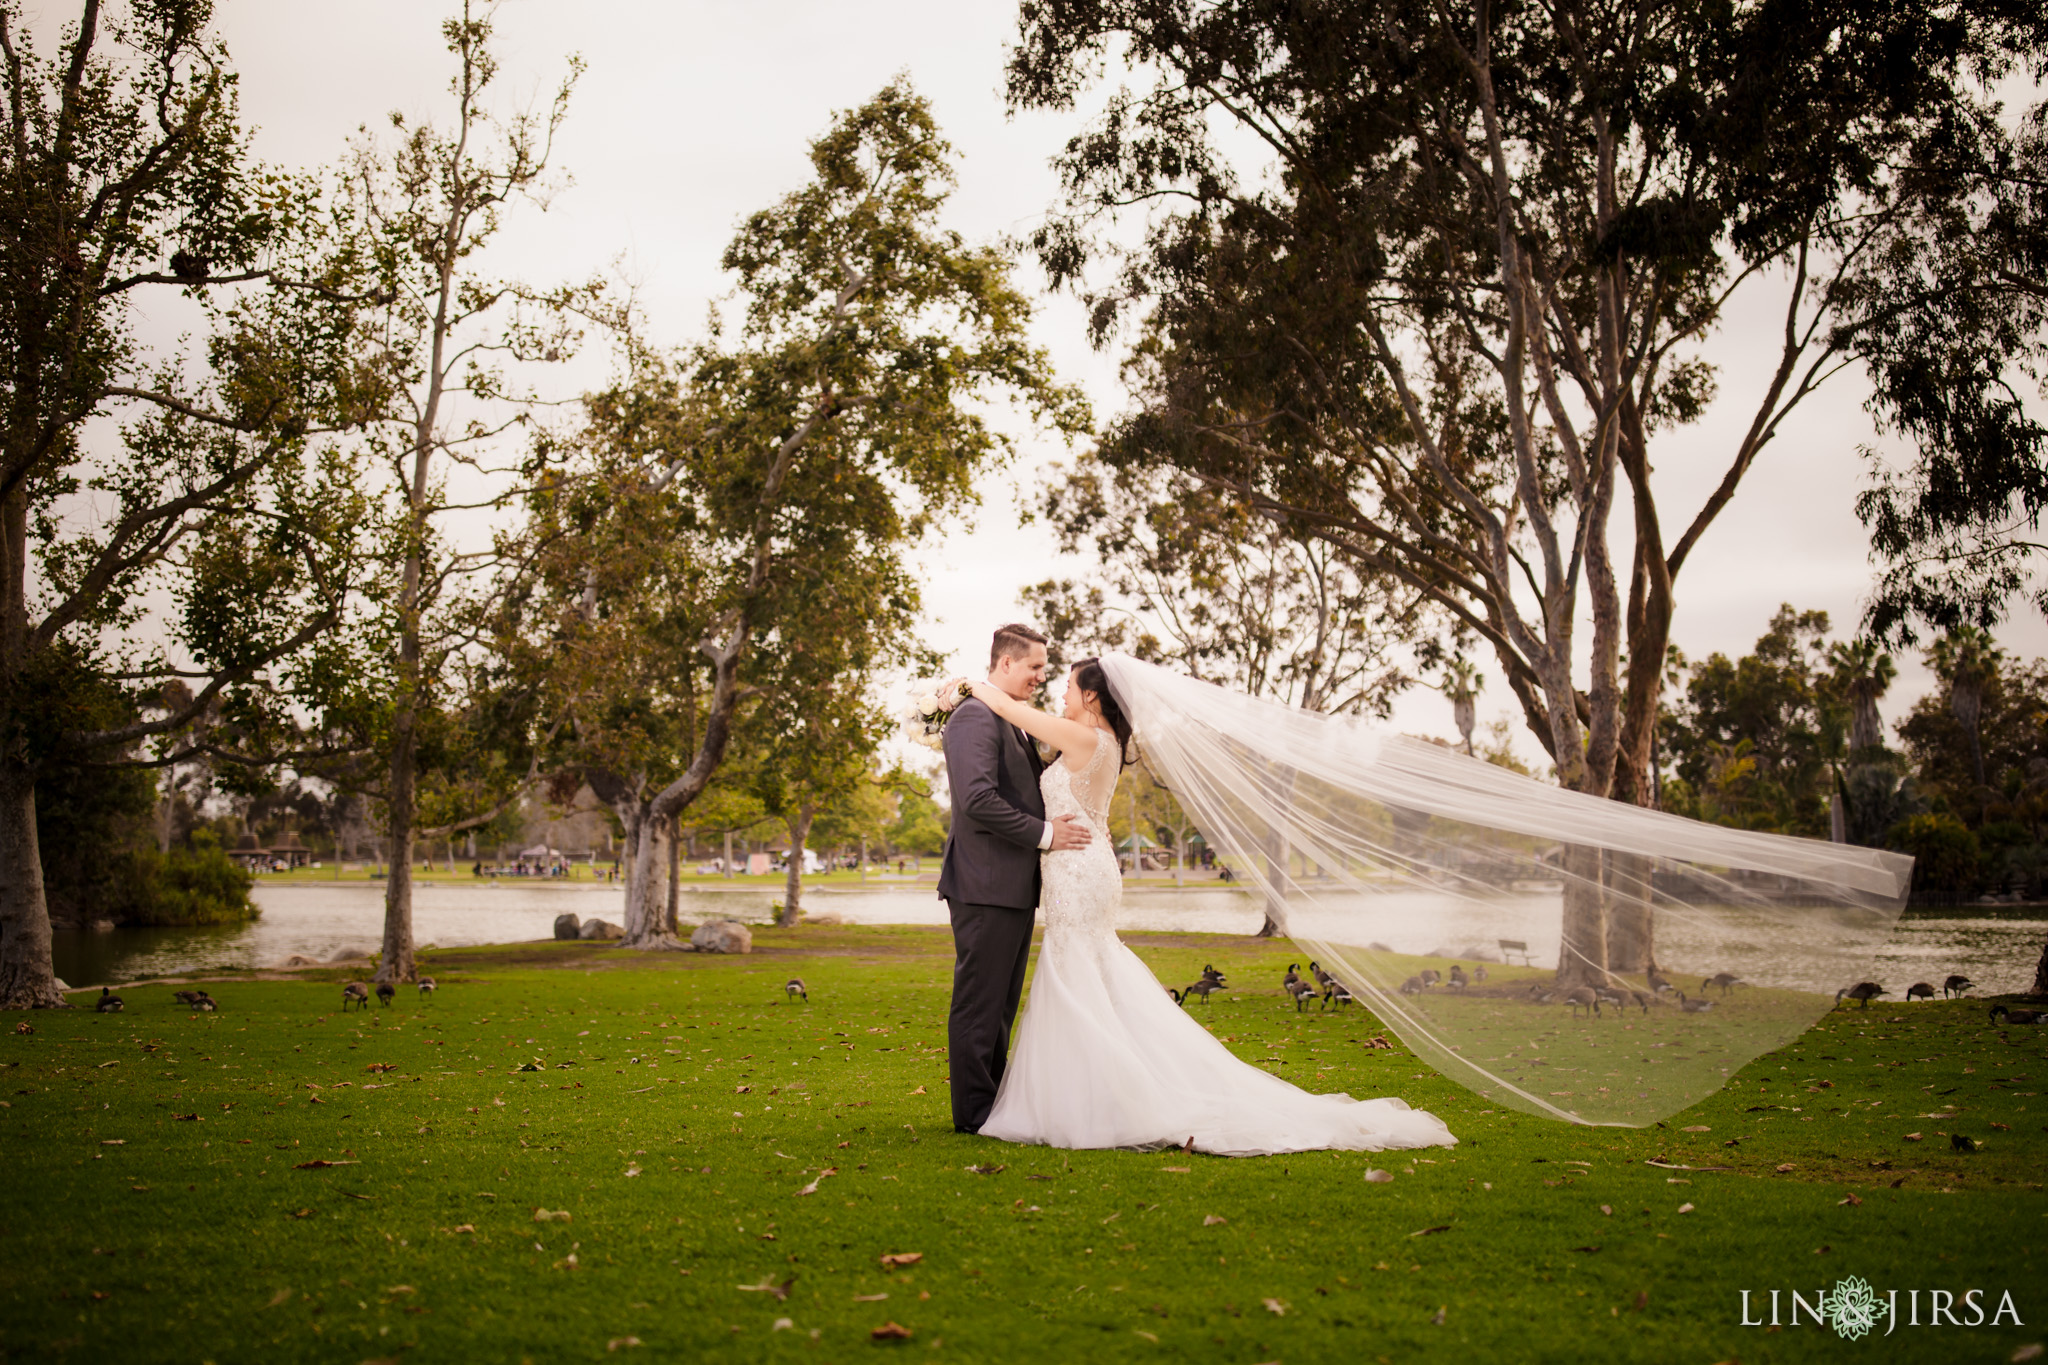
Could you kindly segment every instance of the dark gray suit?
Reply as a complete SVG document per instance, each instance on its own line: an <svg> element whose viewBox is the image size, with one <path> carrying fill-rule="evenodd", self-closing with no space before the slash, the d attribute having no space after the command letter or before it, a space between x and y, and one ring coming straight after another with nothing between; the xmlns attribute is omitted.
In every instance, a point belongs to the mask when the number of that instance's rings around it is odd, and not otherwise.
<svg viewBox="0 0 2048 1365"><path fill-rule="evenodd" d="M972 699L960 703L944 729L944 750L952 802L952 820L937 892L948 902L957 952L949 1024L949 1067L955 1128L977 1131L992 1108L1006 1061L1011 1031L1023 989L1040 886L1039 848L1046 826L1039 778L1044 766L1022 731L1000 720L986 704Z"/></svg>

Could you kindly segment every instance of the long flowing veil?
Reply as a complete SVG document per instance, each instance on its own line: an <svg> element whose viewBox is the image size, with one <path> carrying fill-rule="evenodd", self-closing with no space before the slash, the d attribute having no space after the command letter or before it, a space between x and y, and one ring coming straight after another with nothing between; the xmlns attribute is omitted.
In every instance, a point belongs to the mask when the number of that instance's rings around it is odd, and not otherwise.
<svg viewBox="0 0 2048 1365"><path fill-rule="evenodd" d="M1116 653L1101 661L1149 764L1215 850L1298 946L1417 1054L1491 1103L1569 1122L1641 1126L1669 1116L1718 1089L1745 1063L1802 1033L1863 975L1905 905L1912 860L1900 854L1717 826L1564 790L1350 717L1318 714L1229 691ZM1344 1008L1339 991L1311 1008Z"/></svg>

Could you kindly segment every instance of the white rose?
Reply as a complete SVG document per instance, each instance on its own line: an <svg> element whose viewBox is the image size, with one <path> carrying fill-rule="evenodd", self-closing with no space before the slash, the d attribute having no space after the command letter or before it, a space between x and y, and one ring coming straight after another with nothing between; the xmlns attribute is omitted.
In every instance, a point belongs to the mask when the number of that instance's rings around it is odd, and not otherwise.
<svg viewBox="0 0 2048 1365"><path fill-rule="evenodd" d="M920 713L927 715L931 714L939 710L939 702L937 696L930 692L920 693L913 703Z"/></svg>

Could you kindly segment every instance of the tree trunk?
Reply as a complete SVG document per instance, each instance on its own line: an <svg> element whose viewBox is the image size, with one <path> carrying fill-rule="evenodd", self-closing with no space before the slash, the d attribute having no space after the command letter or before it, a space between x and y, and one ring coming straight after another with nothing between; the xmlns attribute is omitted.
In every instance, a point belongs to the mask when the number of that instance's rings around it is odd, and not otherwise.
<svg viewBox="0 0 2048 1365"><path fill-rule="evenodd" d="M412 926L412 859L414 848L416 809L416 737L410 700L401 709L395 725L389 779L387 880L384 922L379 965L374 979L379 983L415 981L417 975Z"/></svg>
<svg viewBox="0 0 2048 1365"><path fill-rule="evenodd" d="M65 1008L69 1005L56 987L52 960L51 929L47 911L36 825L35 781L30 769L11 763L0 769L0 1009Z"/></svg>
<svg viewBox="0 0 2048 1365"><path fill-rule="evenodd" d="M1607 911L1602 850L1593 846L1567 845L1564 856L1565 883L1563 901L1562 937L1557 974L1558 985L1607 985Z"/></svg>
<svg viewBox="0 0 2048 1365"><path fill-rule="evenodd" d="M683 946L668 924L666 870L674 823L653 813L650 803L639 803L633 827L638 833L630 850L633 869L625 903L623 947L658 950L679 948Z"/></svg>
<svg viewBox="0 0 2048 1365"><path fill-rule="evenodd" d="M795 927L800 921L805 849L808 833L814 818L815 808L805 804L788 823L791 845L786 882L784 907L777 921L779 927Z"/></svg>
<svg viewBox="0 0 2048 1365"><path fill-rule="evenodd" d="M1612 853L1607 856L1608 877L1607 970L1620 973L1646 973L1654 967L1653 860L1638 854Z"/></svg>
<svg viewBox="0 0 2048 1365"><path fill-rule="evenodd" d="M729 830L724 833L723 844L723 878L730 880L735 876L733 865L733 832Z"/></svg>
<svg viewBox="0 0 2048 1365"><path fill-rule="evenodd" d="M672 825L670 831L668 857L667 897L665 923L666 931L672 935L679 935L680 830Z"/></svg>
<svg viewBox="0 0 2048 1365"><path fill-rule="evenodd" d="M2044 943L2042 954L2037 962L2031 993L2037 996L2048 996L2048 943Z"/></svg>

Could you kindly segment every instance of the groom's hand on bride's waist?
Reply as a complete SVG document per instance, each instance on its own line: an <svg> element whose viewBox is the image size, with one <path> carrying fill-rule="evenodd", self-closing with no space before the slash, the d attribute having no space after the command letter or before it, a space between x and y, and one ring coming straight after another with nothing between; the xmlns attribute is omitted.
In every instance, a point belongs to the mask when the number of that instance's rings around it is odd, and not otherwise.
<svg viewBox="0 0 2048 1365"><path fill-rule="evenodd" d="M1092 841L1092 835L1086 825L1076 817L1069 815L1060 815L1050 822L1052 835L1049 847L1053 851L1069 851L1084 848Z"/></svg>

